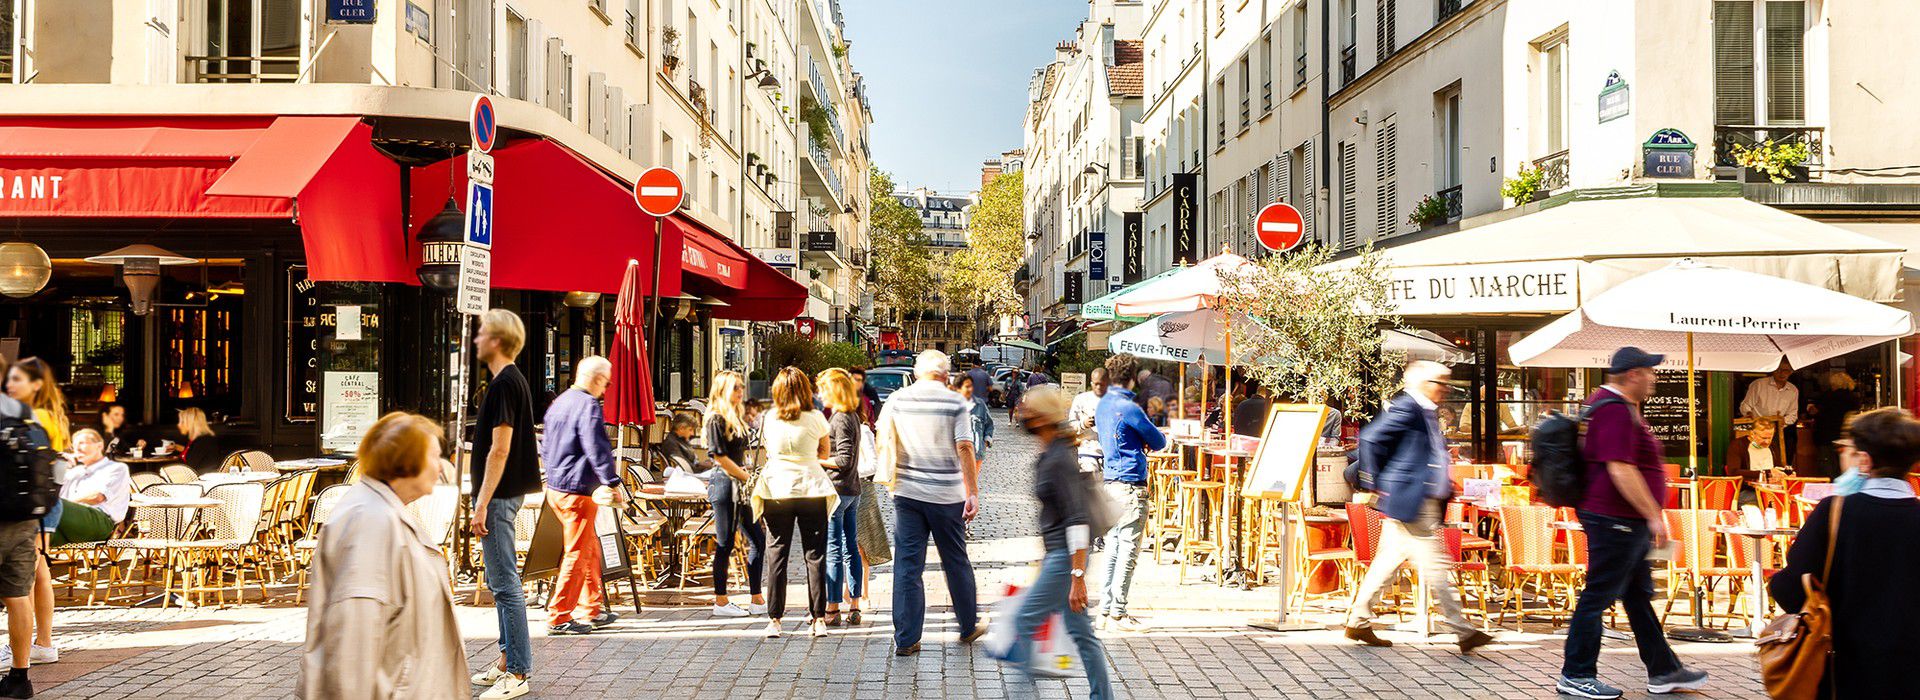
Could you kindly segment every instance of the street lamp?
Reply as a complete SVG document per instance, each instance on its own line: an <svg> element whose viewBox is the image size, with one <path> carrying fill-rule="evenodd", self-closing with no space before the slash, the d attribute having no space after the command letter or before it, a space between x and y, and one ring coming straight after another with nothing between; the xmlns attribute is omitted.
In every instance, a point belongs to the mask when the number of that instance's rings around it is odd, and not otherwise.
<svg viewBox="0 0 1920 700"><path fill-rule="evenodd" d="M21 298L31 296L45 288L50 279L52 270L50 257L42 248L32 243L20 241L0 242L0 293L10 297Z"/></svg>
<svg viewBox="0 0 1920 700"><path fill-rule="evenodd" d="M464 246L464 217L450 196L444 208L430 219L424 226L419 237L421 248L421 262L415 272L423 286L442 293L451 293L458 287L461 254Z"/></svg>
<svg viewBox="0 0 1920 700"><path fill-rule="evenodd" d="M154 293L160 281L159 266L196 263L194 258L185 257L155 246L143 244L136 244L84 259L88 262L97 264L118 265L122 267L122 278L129 291L132 310L136 316L144 316L151 311Z"/></svg>
<svg viewBox="0 0 1920 700"><path fill-rule="evenodd" d="M1104 174L1108 172L1108 166L1098 163L1089 163L1083 170L1083 174L1088 175L1096 174L1095 168L1099 168L1100 174Z"/></svg>

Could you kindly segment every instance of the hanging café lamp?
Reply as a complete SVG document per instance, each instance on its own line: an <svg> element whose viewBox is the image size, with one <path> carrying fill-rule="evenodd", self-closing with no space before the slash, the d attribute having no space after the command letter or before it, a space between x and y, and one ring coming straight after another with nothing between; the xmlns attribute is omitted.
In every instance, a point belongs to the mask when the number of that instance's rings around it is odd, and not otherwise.
<svg viewBox="0 0 1920 700"><path fill-rule="evenodd" d="M0 242L0 293L10 297L23 298L37 293L45 288L50 279L52 270L51 261L47 253L36 244L20 241Z"/></svg>
<svg viewBox="0 0 1920 700"><path fill-rule="evenodd" d="M189 264L197 262L194 258L186 257L152 245L136 244L84 259L90 263L122 266L121 276L130 293L130 304L135 315L144 316L151 311L155 292L160 282L159 266Z"/></svg>

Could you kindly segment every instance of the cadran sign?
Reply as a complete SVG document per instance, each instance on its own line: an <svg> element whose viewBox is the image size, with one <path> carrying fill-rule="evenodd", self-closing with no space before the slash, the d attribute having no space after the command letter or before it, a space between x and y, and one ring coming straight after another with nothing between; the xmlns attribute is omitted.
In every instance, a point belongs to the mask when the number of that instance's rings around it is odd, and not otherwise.
<svg viewBox="0 0 1920 700"><path fill-rule="evenodd" d="M1413 316L1493 313L1550 312L1571 311L1579 306L1578 261L1560 261L1390 268L1388 296L1398 314Z"/></svg>

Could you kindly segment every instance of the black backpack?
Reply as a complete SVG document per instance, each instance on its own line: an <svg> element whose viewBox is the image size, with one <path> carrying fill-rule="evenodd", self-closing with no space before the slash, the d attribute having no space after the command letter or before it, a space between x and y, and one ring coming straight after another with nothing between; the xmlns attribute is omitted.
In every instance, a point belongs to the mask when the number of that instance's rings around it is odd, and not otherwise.
<svg viewBox="0 0 1920 700"><path fill-rule="evenodd" d="M1608 396L1584 408L1577 417L1554 411L1533 428L1530 435L1532 458L1529 478L1540 501L1555 507L1572 507L1578 505L1586 490L1586 462L1583 452L1586 423L1596 410L1611 403L1623 403L1620 398Z"/></svg>
<svg viewBox="0 0 1920 700"><path fill-rule="evenodd" d="M50 446L50 440L43 427L0 409L0 522L14 522L39 519L49 512L56 501L58 492L54 479L54 464L56 457Z"/></svg>

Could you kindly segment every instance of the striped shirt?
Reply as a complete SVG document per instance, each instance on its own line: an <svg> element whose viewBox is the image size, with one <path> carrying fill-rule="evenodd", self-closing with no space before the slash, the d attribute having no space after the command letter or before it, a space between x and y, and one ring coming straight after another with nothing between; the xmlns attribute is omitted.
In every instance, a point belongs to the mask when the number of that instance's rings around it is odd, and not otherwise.
<svg viewBox="0 0 1920 700"><path fill-rule="evenodd" d="M967 496L965 480L957 448L960 443L972 444L973 440L970 411L966 400L937 380L920 379L911 385L895 391L886 401L880 417L883 434L889 422L901 446L892 495L932 504L963 503Z"/></svg>

